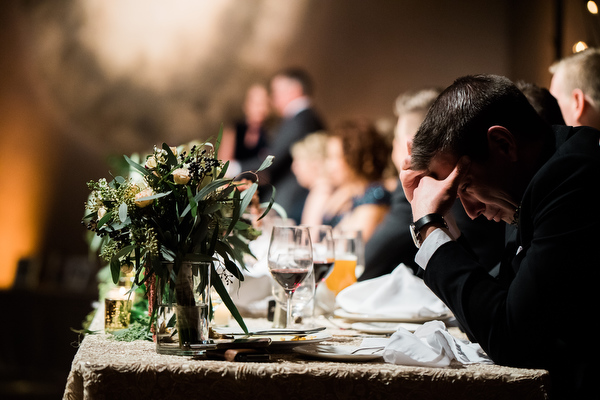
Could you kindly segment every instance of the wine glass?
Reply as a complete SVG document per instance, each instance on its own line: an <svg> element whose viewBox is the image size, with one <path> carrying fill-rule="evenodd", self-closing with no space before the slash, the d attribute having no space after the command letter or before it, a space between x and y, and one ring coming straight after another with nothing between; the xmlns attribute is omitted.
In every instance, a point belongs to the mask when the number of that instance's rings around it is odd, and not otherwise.
<svg viewBox="0 0 600 400"><path fill-rule="evenodd" d="M272 232L268 253L268 264L269 270L275 281L284 289L287 299L287 312L286 327L292 327L292 299L293 295L296 290L313 269L313 263L312 246L308 227L274 226Z"/></svg>
<svg viewBox="0 0 600 400"><path fill-rule="evenodd" d="M325 225L319 225L317 226L309 226L309 230L312 244L313 254L313 264L315 280L315 289L331 272L335 259L333 233L331 226Z"/></svg>

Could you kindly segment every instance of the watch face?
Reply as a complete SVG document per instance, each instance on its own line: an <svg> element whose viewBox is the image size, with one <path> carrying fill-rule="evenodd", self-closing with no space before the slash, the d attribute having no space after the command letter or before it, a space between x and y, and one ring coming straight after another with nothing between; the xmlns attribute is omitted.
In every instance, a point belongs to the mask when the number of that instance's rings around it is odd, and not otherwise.
<svg viewBox="0 0 600 400"><path fill-rule="evenodd" d="M410 230L412 238L416 247L419 248L420 248L421 243L419 230L418 232L414 224L410 224Z"/></svg>

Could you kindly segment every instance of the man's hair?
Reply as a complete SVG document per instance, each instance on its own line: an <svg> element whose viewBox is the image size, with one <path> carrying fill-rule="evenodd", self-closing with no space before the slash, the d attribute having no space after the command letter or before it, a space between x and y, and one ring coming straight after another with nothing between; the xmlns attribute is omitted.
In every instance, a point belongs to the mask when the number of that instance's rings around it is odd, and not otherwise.
<svg viewBox="0 0 600 400"><path fill-rule="evenodd" d="M398 96L395 102L395 108L394 106L395 115L399 117L406 113L415 112L421 112L426 113L430 106L441 92L441 89L435 88L428 88L416 91L407 91Z"/></svg>
<svg viewBox="0 0 600 400"><path fill-rule="evenodd" d="M441 93L432 105L413 140L411 157L412 169L423 170L428 168L431 158L441 152L459 157L466 155L475 160L484 160L488 154L487 132L490 127L497 125L506 128L514 135L523 140L535 140L548 133L549 126L536 112L522 92L507 78L494 75L476 75L461 77Z"/></svg>
<svg viewBox="0 0 600 400"><path fill-rule="evenodd" d="M581 89L585 95L589 97L594 107L600 110L600 48L590 48L564 58L554 63L550 68L550 72L554 74L559 70L564 70L564 88L568 93L577 88Z"/></svg>
<svg viewBox="0 0 600 400"><path fill-rule="evenodd" d="M558 103L555 97L550 92L548 89L540 87L532 83L521 81L517 81L515 84L523 93L539 115L551 125L565 125L565 123Z"/></svg>
<svg viewBox="0 0 600 400"><path fill-rule="evenodd" d="M303 94L307 96L312 96L314 91L313 82L308 72L300 68L292 67L283 69L277 72L273 77L282 76L299 83L301 86Z"/></svg>

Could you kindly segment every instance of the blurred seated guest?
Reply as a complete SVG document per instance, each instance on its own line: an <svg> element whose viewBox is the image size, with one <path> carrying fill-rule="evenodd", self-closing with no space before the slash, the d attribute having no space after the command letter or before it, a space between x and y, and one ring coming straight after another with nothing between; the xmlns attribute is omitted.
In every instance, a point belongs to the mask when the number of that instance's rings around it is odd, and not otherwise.
<svg viewBox="0 0 600 400"><path fill-rule="evenodd" d="M551 125L565 125L565 123L558 102L548 89L540 87L532 83L521 81L514 83L523 93L539 115Z"/></svg>
<svg viewBox="0 0 600 400"><path fill-rule="evenodd" d="M299 184L303 187L309 190L302 213L301 223L305 225L321 225L323 218L323 206L328 200L332 192L332 188L327 175L325 162L326 158L327 134L323 132L317 132L307 136L302 140L295 143L292 147L291 152L293 159L292 166L292 170Z"/></svg>
<svg viewBox="0 0 600 400"><path fill-rule="evenodd" d="M334 190L329 200L324 206L324 214L323 223L332 226L338 230L358 230L362 231L364 242L368 242L375 229L389 210L390 200L390 194L382 184L383 174L388 165L388 160L391 151L385 138L377 132L373 125L369 121L357 119L343 122L330 132L327 143L327 159L326 163L329 178Z"/></svg>
<svg viewBox="0 0 600 400"><path fill-rule="evenodd" d="M390 273L401 263L412 269L415 274L419 269L414 259L417 251L408 226L412 221L412 209L406 198L398 178L398 184L393 192L390 211L375 232L365 247L365 270L357 280L362 281ZM409 145L423 120L429 108L442 90L435 88L427 88L421 90L405 92L398 97L395 103L395 113L398 117L392 151L392 160L399 171L403 162L408 156ZM503 224L497 224L487 220L483 217L472 220L468 217L458 200L453 207L452 212L466 239L472 246L475 253L487 270L492 270L500 261L504 246L504 233Z"/></svg>
<svg viewBox="0 0 600 400"><path fill-rule="evenodd" d="M271 103L277 114L282 117L280 124L274 131L269 153L274 156L273 164L265 171L268 175L268 180L276 189L275 201L286 211L288 217L299 223L308 191L299 184L291 169L292 157L290 150L293 144L311 133L324 129L324 124L312 105L313 85L312 80L305 70L294 68L289 68L276 73L270 82L271 92ZM263 191L263 196L267 196L271 193ZM260 166L255 164L254 168Z"/></svg>
<svg viewBox="0 0 600 400"><path fill-rule="evenodd" d="M589 126L600 130L600 48L590 48L580 52L576 53L562 59L552 65L549 70L553 75L550 87L550 91L557 100L566 124L570 126Z"/></svg>
<svg viewBox="0 0 600 400"><path fill-rule="evenodd" d="M230 164L229 171L234 175L242 171L240 164L248 160L263 159L266 155L266 150L268 143L268 126L271 121L270 117L271 113L269 96L266 87L260 84L254 84L248 88L242 108L245 116L232 124L234 125L225 127L223 131L223 135L219 150L219 156L224 160L229 160Z"/></svg>

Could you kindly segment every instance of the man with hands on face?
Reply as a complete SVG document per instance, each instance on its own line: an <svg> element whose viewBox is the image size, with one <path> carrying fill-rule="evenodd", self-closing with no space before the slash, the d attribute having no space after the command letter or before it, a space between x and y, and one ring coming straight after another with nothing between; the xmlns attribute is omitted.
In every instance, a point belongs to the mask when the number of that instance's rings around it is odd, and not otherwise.
<svg viewBox="0 0 600 400"><path fill-rule="evenodd" d="M423 280L449 307L472 340L477 341L496 363L511 366L549 369L551 377L553 398L587 398L600 372L600 354L595 335L587 336L583 332L598 332L599 322L594 316L600 302L596 294L600 271L596 247L600 241L600 213L596 212L600 199L600 164L599 131L588 127L550 126L542 119L510 80L493 74L461 77L436 99L413 140L410 155L402 166L401 179L407 198L411 203L414 222L411 227L418 250L415 260L424 271ZM507 248L498 277L491 277L464 246L460 232L448 211L458 196L471 219L483 215L490 220L507 222L517 225L517 241L514 247Z"/></svg>

